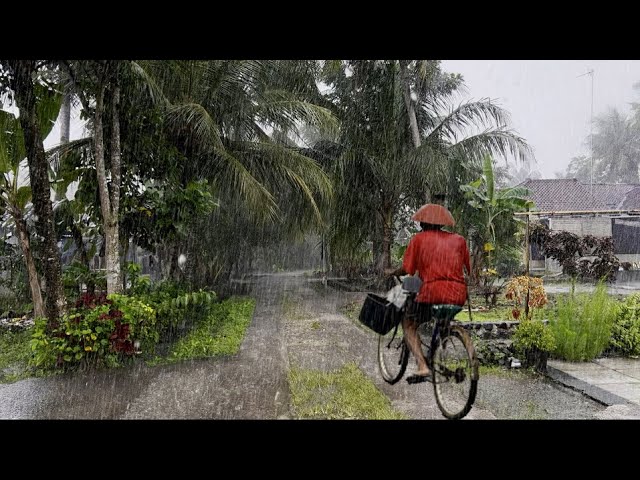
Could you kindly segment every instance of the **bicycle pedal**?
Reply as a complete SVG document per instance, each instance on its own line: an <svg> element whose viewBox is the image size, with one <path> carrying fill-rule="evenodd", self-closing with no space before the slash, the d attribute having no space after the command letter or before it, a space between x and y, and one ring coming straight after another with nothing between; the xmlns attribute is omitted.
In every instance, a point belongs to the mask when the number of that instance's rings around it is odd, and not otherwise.
<svg viewBox="0 0 640 480"><path fill-rule="evenodd" d="M406 380L409 384L413 384L427 382L432 382L432 374L428 374L430 375L412 375L406 378Z"/></svg>
<svg viewBox="0 0 640 480"><path fill-rule="evenodd" d="M460 383L464 381L466 377L466 375L463 369L459 368L458 370L457 368L454 374L454 378L456 383Z"/></svg>

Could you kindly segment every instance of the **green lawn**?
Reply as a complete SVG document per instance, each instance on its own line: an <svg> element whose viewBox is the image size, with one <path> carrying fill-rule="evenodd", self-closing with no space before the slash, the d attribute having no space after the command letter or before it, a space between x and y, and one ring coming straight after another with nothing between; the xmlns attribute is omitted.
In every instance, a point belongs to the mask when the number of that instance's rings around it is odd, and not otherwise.
<svg viewBox="0 0 640 480"><path fill-rule="evenodd" d="M289 371L288 378L291 390L292 413L296 419L407 419L405 415L393 409L387 397L381 392L374 385L354 363L345 364L341 369L331 372L324 372L316 370L304 370L293 368Z"/></svg>
<svg viewBox="0 0 640 480"><path fill-rule="evenodd" d="M20 379L24 376L29 358L31 353L30 347L31 329L17 332L12 332L3 328L0 331L0 383L9 383Z"/></svg>

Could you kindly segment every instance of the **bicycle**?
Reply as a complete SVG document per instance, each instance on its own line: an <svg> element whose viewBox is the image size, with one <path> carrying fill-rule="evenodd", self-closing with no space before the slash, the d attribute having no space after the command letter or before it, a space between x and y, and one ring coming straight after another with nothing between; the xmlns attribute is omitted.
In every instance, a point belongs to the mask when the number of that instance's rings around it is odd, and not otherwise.
<svg viewBox="0 0 640 480"><path fill-rule="evenodd" d="M462 310L462 306L441 304L431 306L431 320L420 324L419 329L424 355L432 375L430 381L433 385L437 405L444 416L449 419L460 419L467 415L475 400L479 375L478 361L470 335L465 329L452 323L453 317ZM401 321L385 335L379 335L378 348L378 362L383 379L390 384L395 384L402 378L406 370L411 352L403 337ZM400 313L404 315L417 315L417 306L415 300L418 291L405 290L407 299ZM426 344L425 339L430 337L430 342ZM428 331L432 327L430 335Z"/></svg>

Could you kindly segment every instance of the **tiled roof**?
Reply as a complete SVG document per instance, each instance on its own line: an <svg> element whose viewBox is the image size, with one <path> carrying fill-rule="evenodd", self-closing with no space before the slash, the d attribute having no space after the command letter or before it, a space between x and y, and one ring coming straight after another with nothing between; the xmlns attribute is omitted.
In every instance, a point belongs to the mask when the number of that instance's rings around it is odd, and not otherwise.
<svg viewBox="0 0 640 480"><path fill-rule="evenodd" d="M640 209L640 184L596 184L592 185L581 183L576 179L528 179L518 185L533 191L530 197L535 203L535 211L597 210Z"/></svg>
<svg viewBox="0 0 640 480"><path fill-rule="evenodd" d="M532 193L530 199L534 201L535 205L534 210L543 211L594 210L604 210L609 208L605 202L601 199L603 195L596 195L595 190L592 198L589 185L583 185L576 179L528 179L518 185L529 189Z"/></svg>
<svg viewBox="0 0 640 480"><path fill-rule="evenodd" d="M621 203L621 209L640 209L640 186L636 185L626 194L624 199Z"/></svg>
<svg viewBox="0 0 640 480"><path fill-rule="evenodd" d="M623 209L622 205L627 194L639 186L635 184L593 184L593 196L606 205L606 209ZM583 184L587 190L591 189L589 184ZM636 207L623 207L626 208L638 208Z"/></svg>

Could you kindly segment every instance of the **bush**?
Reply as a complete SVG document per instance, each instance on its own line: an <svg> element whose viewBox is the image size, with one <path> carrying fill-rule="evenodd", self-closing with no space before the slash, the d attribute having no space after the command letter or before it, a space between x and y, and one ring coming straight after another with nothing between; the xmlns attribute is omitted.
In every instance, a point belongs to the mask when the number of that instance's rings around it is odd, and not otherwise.
<svg viewBox="0 0 640 480"><path fill-rule="evenodd" d="M74 301L82 294L82 286L86 286L88 293L93 294L96 289L102 291L106 291L106 277L103 272L96 270L92 270L81 262L76 261L63 268L62 277L62 282L67 299Z"/></svg>
<svg viewBox="0 0 640 480"><path fill-rule="evenodd" d="M553 353L559 357L571 361L588 361L600 355L610 343L611 328L614 320L616 308L615 302L609 295L605 284L601 280L596 287L595 291L590 294L577 294L573 292L565 297L558 296L555 312L555 318L551 318L550 325L558 344Z"/></svg>
<svg viewBox="0 0 640 480"><path fill-rule="evenodd" d="M32 362L36 367L53 368L66 368L94 366L118 366L136 353L135 342L139 341L143 349L152 349L159 336L154 328L155 322L155 313L153 309L137 299L120 295L111 295L107 298L103 295L98 296L83 294L78 301L75 308L63 316L59 324L49 331L46 318L36 319L30 347L33 352Z"/></svg>
<svg viewBox="0 0 640 480"><path fill-rule="evenodd" d="M611 347L618 352L627 356L635 356L640 355L640 294L633 294L626 299L618 308L616 312L611 331Z"/></svg>
<svg viewBox="0 0 640 480"><path fill-rule="evenodd" d="M524 310L527 305L527 292L529 293L528 304L528 318L523 318L523 320L532 320L535 308L542 309L548 302L544 288L542 279L526 275L512 278L508 283L505 294L507 299L513 301L515 307L512 311L512 315L516 320L520 318L521 314L521 308Z"/></svg>
<svg viewBox="0 0 640 480"><path fill-rule="evenodd" d="M513 336L513 347L516 353L525 357L528 352L534 350L545 352L552 352L556 346L556 342L552 331L544 322L536 320L523 320L518 326Z"/></svg>
<svg viewBox="0 0 640 480"><path fill-rule="evenodd" d="M161 338L168 338L176 335L180 327L186 327L187 322L191 326L197 324L209 315L210 307L216 303L216 292L200 290L191 293L186 285L171 281L166 281L151 285L141 285L136 279L134 283L136 293L135 297L144 303L152 307L156 312L157 321L156 328Z"/></svg>

